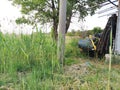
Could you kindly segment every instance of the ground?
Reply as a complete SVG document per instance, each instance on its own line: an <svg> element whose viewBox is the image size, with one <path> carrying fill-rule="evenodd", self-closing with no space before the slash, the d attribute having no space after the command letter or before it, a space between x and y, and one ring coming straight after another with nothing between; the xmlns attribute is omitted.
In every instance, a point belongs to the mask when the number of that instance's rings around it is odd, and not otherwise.
<svg viewBox="0 0 120 90"><path fill-rule="evenodd" d="M80 60L80 63L69 66L68 65L65 69L65 76L67 76L71 77L72 83L71 81L70 88L73 88L68 90L107 90L106 87L107 89L108 79L108 75L109 69L108 71L109 66L108 63L103 62L105 61L100 61L97 59L92 58L94 59L89 60L91 59L82 60L84 59L77 59ZM120 79L120 74L119 70L120 68L119 64L113 64L112 66L111 75L110 73L111 79L110 79L111 84L109 85L111 85L111 89L109 90L119 90L119 88L120 88L118 84Z"/></svg>

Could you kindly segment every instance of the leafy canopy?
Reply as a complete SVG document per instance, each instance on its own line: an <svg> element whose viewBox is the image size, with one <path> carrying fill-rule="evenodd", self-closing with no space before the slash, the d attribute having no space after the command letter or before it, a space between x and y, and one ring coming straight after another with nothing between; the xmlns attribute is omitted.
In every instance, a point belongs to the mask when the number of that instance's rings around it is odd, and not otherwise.
<svg viewBox="0 0 120 90"><path fill-rule="evenodd" d="M23 15L23 17L21 18L19 18L15 21L18 23L26 23L34 25L40 22L41 23L47 23L49 22L56 23L57 26L58 24L59 8L59 0L12 0L14 5L20 5L21 7L21 11ZM89 14L91 15L94 14L95 10L100 6L98 5L104 1L106 0L67 0L67 15L66 22L68 26L67 26L69 29L70 22L72 17L76 15L79 16L79 19L82 19ZM54 23L53 27L55 25Z"/></svg>

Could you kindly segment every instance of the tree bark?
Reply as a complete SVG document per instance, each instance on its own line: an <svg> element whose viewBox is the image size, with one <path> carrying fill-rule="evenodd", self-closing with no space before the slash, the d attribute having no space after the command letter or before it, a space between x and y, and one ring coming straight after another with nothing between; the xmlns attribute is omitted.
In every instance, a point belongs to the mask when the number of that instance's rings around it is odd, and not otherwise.
<svg viewBox="0 0 120 90"><path fill-rule="evenodd" d="M58 18L56 17L58 17L56 12L56 8L54 2L54 0L51 0L52 4L53 17L53 39L57 41L58 37L58 31L57 33L58 25ZM59 11L58 10L58 12L59 12Z"/></svg>
<svg viewBox="0 0 120 90"><path fill-rule="evenodd" d="M58 26L57 21L56 23L54 19L53 24L53 39L57 41L58 37L58 33L57 28L58 30Z"/></svg>
<svg viewBox="0 0 120 90"><path fill-rule="evenodd" d="M68 30L71 22L72 14L72 10L69 16L69 17L66 18L66 29L65 33L67 33Z"/></svg>

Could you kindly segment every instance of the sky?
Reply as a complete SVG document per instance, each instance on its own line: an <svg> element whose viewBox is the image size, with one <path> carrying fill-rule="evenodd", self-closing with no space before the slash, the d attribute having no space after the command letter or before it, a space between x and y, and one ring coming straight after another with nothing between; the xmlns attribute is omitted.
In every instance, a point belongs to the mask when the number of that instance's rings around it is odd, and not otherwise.
<svg viewBox="0 0 120 90"><path fill-rule="evenodd" d="M18 16L20 16L20 12L19 12L18 8L15 7L11 5L11 2L7 0L0 0L0 10L1 14L0 12L0 18L6 17L11 18Z"/></svg>
<svg viewBox="0 0 120 90"><path fill-rule="evenodd" d="M14 32L18 34L21 32L26 34L27 32L28 34L32 32L31 27L30 27L26 25L23 26L19 25L20 26L16 25L15 20L17 18L21 16L20 10L16 7L12 6L11 2L7 0L0 0L0 23L2 27L1 31L4 33L8 33L6 32L10 33ZM78 22L78 19L77 18L73 18L72 21L71 25L70 26L69 31L73 30L71 29L78 30L83 29L83 30L85 29L90 30L94 28L95 27L101 27L103 30L107 22L108 16L106 16L99 18L100 14L96 14L92 16L87 16L85 20L87 21L83 22ZM24 26L24 31L23 29Z"/></svg>

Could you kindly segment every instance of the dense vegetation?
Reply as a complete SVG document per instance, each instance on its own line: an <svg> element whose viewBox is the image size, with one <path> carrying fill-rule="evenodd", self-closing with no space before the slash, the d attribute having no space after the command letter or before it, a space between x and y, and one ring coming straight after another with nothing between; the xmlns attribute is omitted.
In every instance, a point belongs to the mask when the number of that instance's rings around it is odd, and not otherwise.
<svg viewBox="0 0 120 90"><path fill-rule="evenodd" d="M59 65L56 58L56 44L51 40L50 36L42 34L40 31L39 33L30 35L21 35L17 36L13 34L14 35L8 35L10 34L4 35L1 32L0 35L0 54L0 73L2 74L0 79L0 86L3 85L8 84L8 85L12 83L13 84L12 87L16 89L15 90L19 88L19 90L39 90L42 88L44 88L44 85L50 85L48 84L53 78L53 73L56 73L59 69ZM43 82L47 80L49 81L46 83ZM4 75L4 78L1 78L3 77Z"/></svg>
<svg viewBox="0 0 120 90"><path fill-rule="evenodd" d="M59 62L57 60L56 49L56 44L52 39L50 35L47 35L40 32L39 32L28 35L18 35L18 36L13 34L11 35L8 34L4 35L0 32L0 90L72 90L70 89L77 90L106 90L107 83L108 77L108 65L103 62L93 58L90 58L79 51L77 45L79 38L77 37L66 37L65 65L64 68L60 68ZM110 85L112 90L119 90L120 76L119 66L115 65L114 66L111 72L111 83Z"/></svg>

